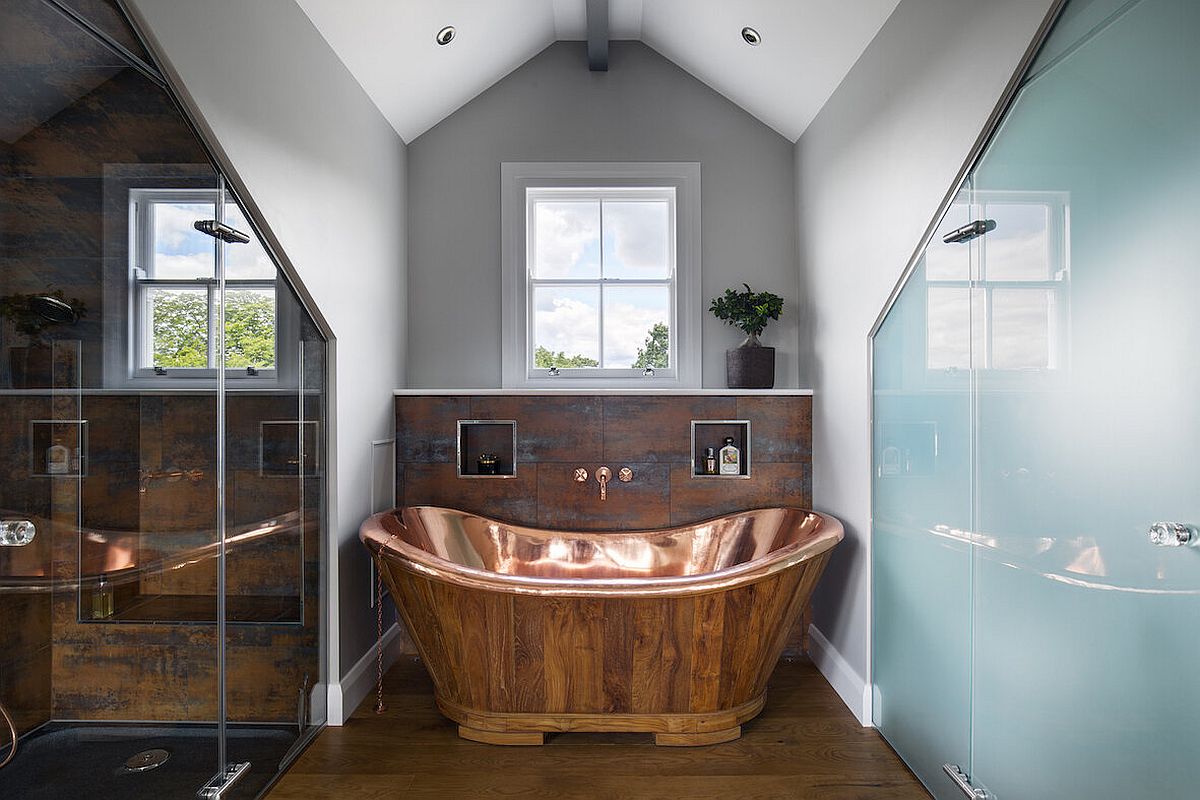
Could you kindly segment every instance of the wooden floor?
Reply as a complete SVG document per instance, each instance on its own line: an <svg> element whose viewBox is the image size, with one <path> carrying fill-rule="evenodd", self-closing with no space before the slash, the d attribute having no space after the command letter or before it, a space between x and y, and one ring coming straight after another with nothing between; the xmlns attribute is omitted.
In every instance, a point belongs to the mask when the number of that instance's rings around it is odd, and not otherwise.
<svg viewBox="0 0 1200 800"><path fill-rule="evenodd" d="M343 728L326 728L271 792L268 800L307 800L311 798L508 798L633 800L802 798L806 800L886 800L906 798L928 800L928 794L874 729L862 728L808 660L782 663L772 677L765 712L744 726L740 741L699 748L654 747L650 734L551 734L543 747L506 747L473 743L458 739L455 725L439 715L434 704L431 684L419 662L405 659L385 677L385 715L373 714L373 694Z"/></svg>

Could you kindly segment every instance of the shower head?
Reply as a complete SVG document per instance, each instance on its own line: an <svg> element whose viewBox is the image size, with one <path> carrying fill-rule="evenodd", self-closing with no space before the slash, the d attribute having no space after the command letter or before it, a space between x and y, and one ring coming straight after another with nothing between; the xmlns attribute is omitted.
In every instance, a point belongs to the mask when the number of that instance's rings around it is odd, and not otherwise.
<svg viewBox="0 0 1200 800"><path fill-rule="evenodd" d="M51 295L41 295L32 297L29 301L29 309L48 322L63 324L75 324L79 319L79 313L73 306L62 299Z"/></svg>

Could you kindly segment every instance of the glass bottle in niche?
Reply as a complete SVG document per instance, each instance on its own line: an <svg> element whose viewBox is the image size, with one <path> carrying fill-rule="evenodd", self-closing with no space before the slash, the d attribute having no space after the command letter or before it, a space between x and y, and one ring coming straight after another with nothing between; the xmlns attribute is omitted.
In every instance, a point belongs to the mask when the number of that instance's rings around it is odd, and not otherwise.
<svg viewBox="0 0 1200 800"><path fill-rule="evenodd" d="M720 464L719 471L721 475L741 475L741 457L739 448L735 444L733 437L725 437L723 446L720 451Z"/></svg>
<svg viewBox="0 0 1200 800"><path fill-rule="evenodd" d="M70 450L63 444L62 439L56 437L53 444L46 450L46 473L52 475L59 475L68 474Z"/></svg>
<svg viewBox="0 0 1200 800"><path fill-rule="evenodd" d="M92 594L92 619L108 619L112 617L115 611L114 594L112 585L109 581L107 575L101 575Z"/></svg>
<svg viewBox="0 0 1200 800"><path fill-rule="evenodd" d="M717 457L714 447L706 447L703 463L703 474L708 475L718 475L718 470Z"/></svg>

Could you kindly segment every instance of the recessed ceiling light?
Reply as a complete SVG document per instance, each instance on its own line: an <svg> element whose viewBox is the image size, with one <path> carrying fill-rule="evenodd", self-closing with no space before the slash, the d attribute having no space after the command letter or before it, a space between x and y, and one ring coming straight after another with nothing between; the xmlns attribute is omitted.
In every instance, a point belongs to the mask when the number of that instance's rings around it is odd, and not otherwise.
<svg viewBox="0 0 1200 800"><path fill-rule="evenodd" d="M437 32L435 39L438 45L444 46L449 44L455 37L456 29L452 26L446 26Z"/></svg>
<svg viewBox="0 0 1200 800"><path fill-rule="evenodd" d="M742 28L741 35L745 42L752 46L758 46L761 42L761 37L757 30L749 26Z"/></svg>

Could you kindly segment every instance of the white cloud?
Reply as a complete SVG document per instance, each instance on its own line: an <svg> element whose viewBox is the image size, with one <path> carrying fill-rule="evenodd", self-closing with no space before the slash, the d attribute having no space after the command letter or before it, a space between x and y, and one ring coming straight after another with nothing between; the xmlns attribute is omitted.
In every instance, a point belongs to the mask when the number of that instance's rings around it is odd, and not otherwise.
<svg viewBox="0 0 1200 800"><path fill-rule="evenodd" d="M545 203L536 204L535 229L536 233L535 252L538 277L586 277L598 274L599 230L599 208L597 203L566 202L560 203Z"/></svg>
<svg viewBox="0 0 1200 800"><path fill-rule="evenodd" d="M193 223L200 219L211 219L214 212L214 204L156 203L153 207L154 212L155 238L157 243L171 249L179 248L190 240L209 241L204 235L194 230Z"/></svg>
<svg viewBox="0 0 1200 800"><path fill-rule="evenodd" d="M187 254L169 254L158 252L154 256L154 277L161 278L176 278L189 279L203 277L212 277L214 272L214 256L212 252L207 252Z"/></svg>
<svg viewBox="0 0 1200 800"><path fill-rule="evenodd" d="M666 202L607 202L604 208L604 219L606 236L611 233L617 264L607 263L608 267L617 266L616 270L607 270L606 274L626 275L635 272L642 276L648 271L655 277L666 274L669 256L669 208Z"/></svg>
<svg viewBox="0 0 1200 800"><path fill-rule="evenodd" d="M653 325L659 322L667 323L665 312L661 309L638 307L631 304L606 302L605 336L606 340L605 367L631 367L633 362L637 357L637 351L645 342Z"/></svg>
<svg viewBox="0 0 1200 800"><path fill-rule="evenodd" d="M543 346L554 352L564 352L567 356L582 355L599 360L599 339L598 308L574 298L554 297L548 301L540 299L535 310L535 346Z"/></svg>

